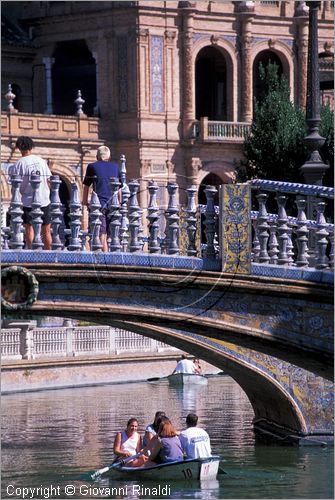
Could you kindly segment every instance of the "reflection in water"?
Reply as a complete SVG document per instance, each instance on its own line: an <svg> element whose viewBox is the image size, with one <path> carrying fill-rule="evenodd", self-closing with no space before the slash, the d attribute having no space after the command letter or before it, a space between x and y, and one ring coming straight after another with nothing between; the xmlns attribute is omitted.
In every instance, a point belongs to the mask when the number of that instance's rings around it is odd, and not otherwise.
<svg viewBox="0 0 335 500"><path fill-rule="evenodd" d="M227 474L220 474L217 480L209 483L171 482L171 494L168 498L333 498L333 450L329 448L293 448L273 446L255 446L252 424L253 413L250 404L242 390L227 376L210 378L208 386L180 389L169 386L167 382L125 384L10 395L2 396L2 498L9 498L7 488L9 484L19 487L59 486L63 498L68 498L64 492L65 485L70 484L75 488L75 498L94 498L117 497L102 492L89 496L80 489L86 487L109 488L111 483L107 477L91 484L84 480L81 474L101 467L111 462L114 437L117 431L124 429L129 417L137 416L142 434L157 410L164 410L178 429L184 428L186 414L194 410L199 416L199 425L205 428L210 435L213 453L223 456L222 467Z"/></svg>

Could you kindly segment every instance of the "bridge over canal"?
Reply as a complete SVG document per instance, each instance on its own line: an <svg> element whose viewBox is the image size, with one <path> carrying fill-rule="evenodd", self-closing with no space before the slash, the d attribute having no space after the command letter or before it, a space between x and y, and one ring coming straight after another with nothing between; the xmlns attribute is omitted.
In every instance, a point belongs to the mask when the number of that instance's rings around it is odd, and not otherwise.
<svg viewBox="0 0 335 500"><path fill-rule="evenodd" d="M111 221L110 252L100 253L96 230L96 200L92 197L91 222L88 235L90 250L81 251L84 231L80 232L81 205L73 188L69 247L64 248L58 232L59 226L55 193L53 199L53 251L44 251L41 239L37 197L34 250L24 250L19 218L20 202L13 178L12 219L10 228L3 233L3 306L6 317L25 318L49 315L77 318L127 329L158 339L196 355L227 371L245 390L254 408L255 427L284 436L330 436L332 432L333 322L333 226L324 219L325 199L332 196L328 188L309 187L317 214L316 221L308 220L305 213L306 186L295 186L279 183L257 185L259 209L255 215L250 211L250 185L225 186L222 190L219 213L214 206L215 188L208 187L204 218L206 245L199 246L199 210L194 203L194 191L189 190L189 203L185 210L186 231L183 236L180 212L176 200L177 185L169 186L169 204L166 210L166 225L165 238L158 239L157 223L159 216L154 200L154 188L147 208L148 238L139 239L141 211L136 201L137 194L136 183L129 183L131 191L129 201L123 208L114 196L110 209ZM275 191L278 205L278 215L268 214L266 210L266 194L259 191L261 186ZM285 209L286 195L279 192L290 190L297 196L298 215L296 219L287 215ZM181 247L187 233L186 255L181 255ZM125 215L129 216L127 230L121 231ZM116 194L119 186L114 179L111 186Z"/></svg>

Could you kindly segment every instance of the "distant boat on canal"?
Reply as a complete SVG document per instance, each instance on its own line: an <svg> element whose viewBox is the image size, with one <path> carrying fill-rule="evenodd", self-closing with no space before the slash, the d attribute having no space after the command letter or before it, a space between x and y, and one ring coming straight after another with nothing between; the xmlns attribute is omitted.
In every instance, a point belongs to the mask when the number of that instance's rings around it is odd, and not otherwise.
<svg viewBox="0 0 335 500"><path fill-rule="evenodd" d="M208 380L206 376L198 374L188 373L176 373L172 374L167 377L170 384L175 386L194 385L206 385L208 384Z"/></svg>

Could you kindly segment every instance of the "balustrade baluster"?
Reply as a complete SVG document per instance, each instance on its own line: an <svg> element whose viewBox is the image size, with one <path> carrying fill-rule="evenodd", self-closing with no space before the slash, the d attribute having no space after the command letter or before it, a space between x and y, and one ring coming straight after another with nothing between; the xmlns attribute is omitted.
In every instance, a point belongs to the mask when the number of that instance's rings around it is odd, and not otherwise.
<svg viewBox="0 0 335 500"><path fill-rule="evenodd" d="M285 207L287 199L287 196L278 194L276 196L278 207L278 219L277 217L278 233L279 246L278 263L280 265L284 265L288 264L289 260L287 253L288 238L288 233L289 229L287 225L288 219Z"/></svg>
<svg viewBox="0 0 335 500"><path fill-rule="evenodd" d="M317 221L316 242L317 248L316 269L324 269L328 267L329 261L328 257L327 257L326 253L328 242L327 237L330 235L326 229L326 223L324 215L325 208L326 204L322 201L317 203L317 216L316 223Z"/></svg>
<svg viewBox="0 0 335 500"><path fill-rule="evenodd" d="M186 211L187 215L186 221L187 223L188 245L187 250L187 256L196 256L197 254L196 244L197 224L196 210L195 197L197 190L197 188L193 185L187 188L188 203Z"/></svg>
<svg viewBox="0 0 335 500"><path fill-rule="evenodd" d="M205 257L209 259L215 259L216 255L214 243L215 232L216 218L214 202L214 197L217 192L216 187L212 186L206 186L205 190L204 190L206 197L205 223L205 232L207 243L205 253Z"/></svg>
<svg viewBox="0 0 335 500"><path fill-rule="evenodd" d="M295 201L298 209L297 224L297 229L295 230L297 237L296 241L298 250L298 254L296 260L296 265L299 267L303 267L308 266L308 233L309 233L306 222L307 220L305 209L306 207L306 200L301 198L300 198Z"/></svg>
<svg viewBox="0 0 335 500"><path fill-rule="evenodd" d="M90 202L89 220L90 236L90 247L91 251L101 251L102 245L100 239L101 215L101 204L97 195L93 190Z"/></svg>
<svg viewBox="0 0 335 500"><path fill-rule="evenodd" d="M70 251L76 251L80 250L82 246L80 236L81 221L82 213L82 209L79 197L78 188L77 184L73 181L71 184L71 196L69 218L70 216L70 230L69 247L68 247Z"/></svg>
<svg viewBox="0 0 335 500"><path fill-rule="evenodd" d="M266 207L266 203L268 198L268 195L264 193L261 193L256 196L259 204L259 209L257 219L257 229L260 247L259 258L259 263L269 263L270 258L268 253L267 248L269 237L269 232L268 215Z"/></svg>
<svg viewBox="0 0 335 500"><path fill-rule="evenodd" d="M329 261L329 265L332 270L334 269L334 229L332 229L329 234L330 245Z"/></svg>
<svg viewBox="0 0 335 500"><path fill-rule="evenodd" d="M139 229L140 225L139 220L140 216L139 207L137 196L139 185L138 181L136 179L129 182L130 196L128 202L129 225L130 235L130 241L129 248L130 252L138 252L141 247L138 238Z"/></svg>
<svg viewBox="0 0 335 500"><path fill-rule="evenodd" d="M149 200L148 213L147 218L149 222L148 227L149 236L148 247L150 253L160 253L160 246L158 241L159 223L159 210L157 204L157 192L159 188L155 181L150 181L148 187L149 194L150 196Z"/></svg>
<svg viewBox="0 0 335 500"><path fill-rule="evenodd" d="M293 265L294 263L294 248L292 236L293 236L293 228L292 224L288 223L288 227L287 236L288 234L287 247L288 265Z"/></svg>
<svg viewBox="0 0 335 500"><path fill-rule="evenodd" d="M40 187L41 181L40 174L32 174L30 179L30 183L33 191L31 208L32 225L34 233L34 239L33 237L32 248L34 250L43 250L44 246L41 235L41 232L43 220L42 218L43 214L41 207Z"/></svg>
<svg viewBox="0 0 335 500"><path fill-rule="evenodd" d="M168 254L173 255L179 254L179 230L180 232L179 223L179 209L177 203L177 198L176 198L178 186L174 182L169 182L167 186L168 193L169 197L169 201L167 210L168 236Z"/></svg>
<svg viewBox="0 0 335 500"><path fill-rule="evenodd" d="M120 171L121 193L121 204L120 208L121 218L121 223L119 233L122 252L126 252L128 247L128 238L129 220L127 216L128 212L127 203L130 196L129 188L126 182L126 160L125 155L121 155L120 160Z"/></svg>
<svg viewBox="0 0 335 500"><path fill-rule="evenodd" d="M120 212L120 204L119 200L118 193L120 187L120 183L118 178L113 177L110 179L111 199L109 205L109 213L110 225L109 223L110 239L109 248L111 252L116 252L121 250L121 246L120 241L119 232L121 224L121 220L122 216Z"/></svg>
<svg viewBox="0 0 335 500"><path fill-rule="evenodd" d="M252 251L252 261L256 263L260 262L259 261L260 249L260 244L259 240L258 233L257 221L254 221L253 224L253 232Z"/></svg>
<svg viewBox="0 0 335 500"><path fill-rule="evenodd" d="M59 229L62 223L62 212L61 208L62 204L59 195L59 188L61 181L58 175L52 175L50 178L51 187L50 196L50 207L52 242L52 250L59 250L63 248L63 245L60 239L59 233Z"/></svg>

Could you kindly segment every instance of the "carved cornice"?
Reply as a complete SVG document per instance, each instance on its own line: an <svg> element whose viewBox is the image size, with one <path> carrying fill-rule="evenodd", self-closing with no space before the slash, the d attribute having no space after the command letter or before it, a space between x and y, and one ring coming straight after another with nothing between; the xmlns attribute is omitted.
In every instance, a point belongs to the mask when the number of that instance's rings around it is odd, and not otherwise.
<svg viewBox="0 0 335 500"><path fill-rule="evenodd" d="M136 33L138 39L142 42L148 42L149 36L149 29L147 28L137 28Z"/></svg>

